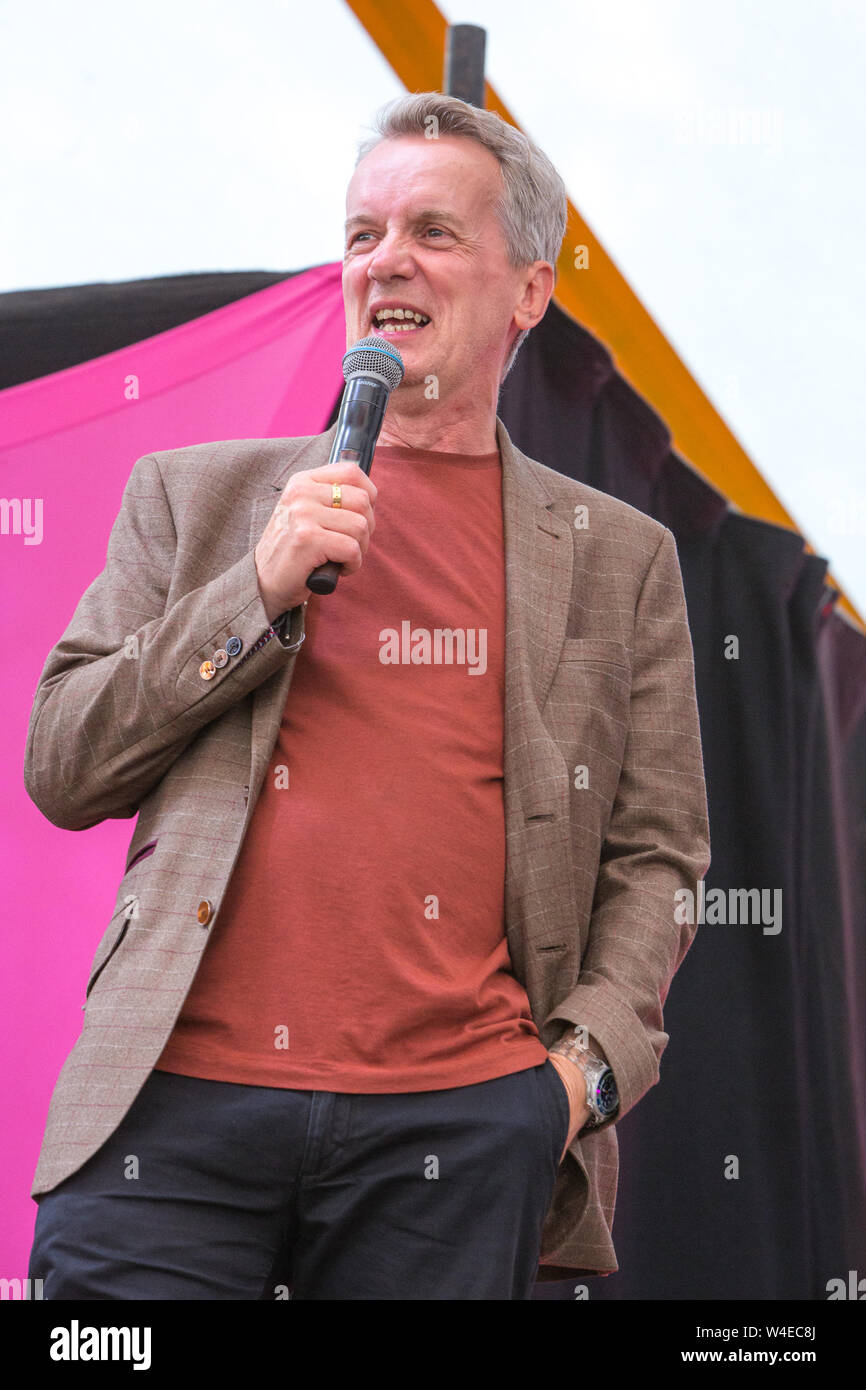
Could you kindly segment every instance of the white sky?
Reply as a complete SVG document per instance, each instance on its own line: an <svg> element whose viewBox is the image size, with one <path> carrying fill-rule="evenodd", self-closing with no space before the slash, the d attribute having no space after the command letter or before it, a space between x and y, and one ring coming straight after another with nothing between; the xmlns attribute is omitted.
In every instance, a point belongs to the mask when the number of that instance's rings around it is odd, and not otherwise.
<svg viewBox="0 0 866 1390"><path fill-rule="evenodd" d="M861 613L866 614L866 485L862 442L866 428L866 393L862 385L866 268L863 260L866 15L864 0L726 0L602 0L450 0L441 6L449 21L482 23L488 30L487 73L521 125L552 157L586 220ZM293 270L341 258L345 187L354 163L355 145L378 106L404 90L343 0L148 0L6 1L0 4L0 291L211 270ZM735 134L756 113L759 144Z"/></svg>

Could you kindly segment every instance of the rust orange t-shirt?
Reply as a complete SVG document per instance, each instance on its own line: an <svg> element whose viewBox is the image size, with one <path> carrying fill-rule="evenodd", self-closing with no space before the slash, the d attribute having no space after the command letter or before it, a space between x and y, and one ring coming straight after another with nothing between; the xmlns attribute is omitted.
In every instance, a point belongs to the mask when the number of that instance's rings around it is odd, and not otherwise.
<svg viewBox="0 0 866 1390"><path fill-rule="evenodd" d="M375 532L359 573L341 578L334 594L309 598L301 647L270 763L204 956L157 1069L205 1078L279 1087L365 1093L432 1090L474 1083L537 1065L547 1058L523 987L512 972L504 925L505 834L503 790L504 649L505 593L501 457L379 447L372 468L378 491Z"/></svg>

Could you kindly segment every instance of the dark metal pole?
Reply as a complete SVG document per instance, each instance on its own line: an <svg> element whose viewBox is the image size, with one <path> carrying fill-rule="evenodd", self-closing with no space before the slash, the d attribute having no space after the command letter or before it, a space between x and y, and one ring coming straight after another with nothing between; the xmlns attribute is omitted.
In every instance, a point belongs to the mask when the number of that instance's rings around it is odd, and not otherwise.
<svg viewBox="0 0 866 1390"><path fill-rule="evenodd" d="M448 25L444 74L444 94L455 96L481 109L485 107L485 62L486 30L482 27L470 24Z"/></svg>

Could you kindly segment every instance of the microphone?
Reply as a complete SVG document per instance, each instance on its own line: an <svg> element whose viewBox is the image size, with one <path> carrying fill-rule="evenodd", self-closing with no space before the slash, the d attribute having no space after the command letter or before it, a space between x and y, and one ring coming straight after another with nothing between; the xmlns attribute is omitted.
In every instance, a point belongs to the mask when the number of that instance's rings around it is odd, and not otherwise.
<svg viewBox="0 0 866 1390"><path fill-rule="evenodd" d="M404 376L404 363L398 350L374 334L360 340L344 355L342 362L345 386L329 463L347 460L355 463L369 476L373 456L391 391L398 386ZM307 586L314 594L325 595L333 593L344 565L334 561L326 561L311 572L306 581Z"/></svg>

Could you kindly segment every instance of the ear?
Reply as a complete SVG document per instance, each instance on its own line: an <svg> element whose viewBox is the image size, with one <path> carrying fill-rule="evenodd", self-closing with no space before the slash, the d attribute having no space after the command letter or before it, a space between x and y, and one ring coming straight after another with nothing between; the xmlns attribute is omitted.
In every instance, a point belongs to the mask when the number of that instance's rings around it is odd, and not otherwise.
<svg viewBox="0 0 866 1390"><path fill-rule="evenodd" d="M554 289L554 268L546 261L536 261L526 268L521 281L519 301L514 310L514 319L519 331L529 330L543 318Z"/></svg>

